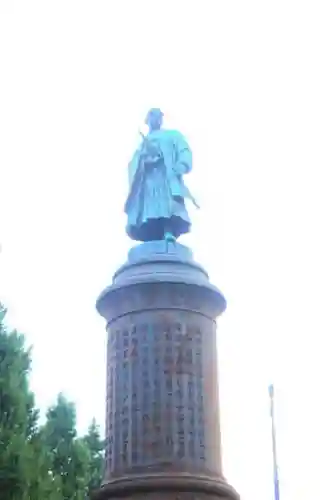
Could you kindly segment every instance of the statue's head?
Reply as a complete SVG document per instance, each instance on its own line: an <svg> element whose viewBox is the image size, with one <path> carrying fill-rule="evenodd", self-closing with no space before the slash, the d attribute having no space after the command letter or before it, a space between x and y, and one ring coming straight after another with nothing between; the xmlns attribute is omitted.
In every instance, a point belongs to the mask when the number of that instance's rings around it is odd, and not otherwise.
<svg viewBox="0 0 334 500"><path fill-rule="evenodd" d="M145 121L148 126L150 131L158 130L161 128L163 119L163 115L162 111L158 108L153 108L151 109L150 109L146 117L146 121Z"/></svg>

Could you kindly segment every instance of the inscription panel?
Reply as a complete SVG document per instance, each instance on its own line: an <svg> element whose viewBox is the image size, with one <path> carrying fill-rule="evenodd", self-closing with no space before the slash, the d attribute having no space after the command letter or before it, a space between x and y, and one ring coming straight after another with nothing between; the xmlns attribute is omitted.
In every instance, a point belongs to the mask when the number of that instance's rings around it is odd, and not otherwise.
<svg viewBox="0 0 334 500"><path fill-rule="evenodd" d="M205 369L203 362L204 337L210 335L213 325L207 318L201 318L196 314L159 312L152 314L140 313L121 318L110 326L108 344L106 447L106 473L107 477L142 468L167 468L178 462L179 470L205 470L208 465L207 433L203 395L205 384Z"/></svg>

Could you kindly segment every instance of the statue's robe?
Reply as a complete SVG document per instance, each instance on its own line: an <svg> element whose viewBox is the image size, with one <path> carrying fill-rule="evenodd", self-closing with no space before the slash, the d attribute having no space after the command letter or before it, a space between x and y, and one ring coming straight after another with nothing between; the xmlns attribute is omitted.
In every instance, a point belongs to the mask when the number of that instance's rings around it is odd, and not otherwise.
<svg viewBox="0 0 334 500"><path fill-rule="evenodd" d="M129 165L129 182L130 186L129 193L125 206L125 211L128 217L127 232L132 239L146 241L163 239L166 231L170 232L176 237L188 232L191 224L184 201L187 198L195 202L190 192L184 183L182 176L192 170L192 154L187 142L179 132L171 130L158 130L148 134L141 145L135 153ZM151 162L148 155L143 155L143 151L149 149L150 145L159 150L160 159Z"/></svg>

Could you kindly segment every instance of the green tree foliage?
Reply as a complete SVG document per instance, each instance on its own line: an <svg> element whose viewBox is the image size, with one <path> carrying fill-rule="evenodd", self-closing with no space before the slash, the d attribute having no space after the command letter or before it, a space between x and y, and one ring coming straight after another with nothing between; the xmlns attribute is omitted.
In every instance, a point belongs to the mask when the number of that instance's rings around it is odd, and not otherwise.
<svg viewBox="0 0 334 500"><path fill-rule="evenodd" d="M44 442L51 464L52 475L55 481L59 481L63 500L84 500L86 496L89 479L89 451L83 440L77 438L76 425L76 415L75 406L60 394L55 405L48 409L46 423L43 429Z"/></svg>
<svg viewBox="0 0 334 500"><path fill-rule="evenodd" d="M0 491L2 500L19 500L23 498L29 484L29 458L31 450L31 440L36 428L38 414L34 406L34 396L29 390L28 377L31 363L30 350L25 348L24 337L15 331L8 331L4 324L6 310L0 304Z"/></svg>
<svg viewBox="0 0 334 500"><path fill-rule="evenodd" d="M63 499L60 479L53 474L51 458L46 446L44 438L43 431L39 429L32 438L30 444L29 467L29 483L24 500L61 500Z"/></svg>
<svg viewBox="0 0 334 500"><path fill-rule="evenodd" d="M0 303L0 500L86 500L90 492L98 488L102 482L103 443L100 437L99 428L94 420L90 426L86 436L78 438L76 428L76 412L74 404L70 402L61 394L47 412L44 426L38 426L38 412L35 407L33 394L29 389L29 375L31 364L30 349L25 348L25 338L15 331L8 331L4 323L6 311Z"/></svg>
<svg viewBox="0 0 334 500"><path fill-rule="evenodd" d="M101 438L100 431L95 419L94 419L89 427L87 435L83 439L83 440L87 447L89 452L89 477L88 490L89 494L96 490L100 487L102 482L103 468L103 462L104 442Z"/></svg>

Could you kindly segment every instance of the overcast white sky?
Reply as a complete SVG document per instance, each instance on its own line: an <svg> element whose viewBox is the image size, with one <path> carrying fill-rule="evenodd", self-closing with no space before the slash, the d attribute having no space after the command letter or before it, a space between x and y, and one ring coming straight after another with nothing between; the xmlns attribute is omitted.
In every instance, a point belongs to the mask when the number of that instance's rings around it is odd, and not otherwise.
<svg viewBox="0 0 334 500"><path fill-rule="evenodd" d="M333 220L334 212L333 179L334 86L333 65L333 2L312 1L125 1L1 1L0 6L0 242L0 297L10 309L11 323L23 330L34 347L32 382L39 406L44 410L61 390L77 403L79 429L84 430L93 415L104 425L105 349L104 321L95 313L95 299L125 257L131 243L125 234L122 210L127 188L127 163L138 137L138 129L149 106L160 106L166 113L166 126L178 128L188 137L194 151L194 170L187 181L203 208L193 216L193 233L182 241L192 246L196 259L208 269L212 280L226 295L229 307L219 323L219 346L224 467L226 476L246 500L272 499L272 469L267 387L272 380L277 388L277 428L282 500L309 500L331 496L334 440L333 379L333 298L334 267Z"/></svg>

